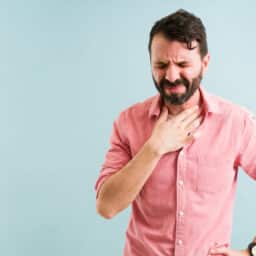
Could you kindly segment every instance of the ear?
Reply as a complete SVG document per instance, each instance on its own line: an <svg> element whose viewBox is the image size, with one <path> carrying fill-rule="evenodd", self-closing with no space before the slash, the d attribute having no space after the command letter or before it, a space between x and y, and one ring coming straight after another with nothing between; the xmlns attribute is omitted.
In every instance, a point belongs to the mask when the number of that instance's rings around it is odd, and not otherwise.
<svg viewBox="0 0 256 256"><path fill-rule="evenodd" d="M210 59L210 54L208 53L203 57L202 62L202 69L203 75L204 75L208 68L209 63Z"/></svg>

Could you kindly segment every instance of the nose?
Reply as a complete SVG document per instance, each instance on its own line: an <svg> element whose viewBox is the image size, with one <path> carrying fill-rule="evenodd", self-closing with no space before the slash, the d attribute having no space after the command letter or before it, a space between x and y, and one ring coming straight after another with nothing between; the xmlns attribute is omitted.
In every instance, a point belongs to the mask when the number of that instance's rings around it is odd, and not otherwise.
<svg viewBox="0 0 256 256"><path fill-rule="evenodd" d="M180 79L180 73L178 67L177 67L173 65L169 65L167 70L166 71L165 77L168 81L173 82L174 82L178 79Z"/></svg>

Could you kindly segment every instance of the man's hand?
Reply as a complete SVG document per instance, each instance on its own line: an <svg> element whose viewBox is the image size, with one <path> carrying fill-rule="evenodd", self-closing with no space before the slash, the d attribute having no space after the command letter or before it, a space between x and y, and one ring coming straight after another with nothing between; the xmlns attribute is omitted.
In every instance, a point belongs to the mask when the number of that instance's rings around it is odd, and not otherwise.
<svg viewBox="0 0 256 256"><path fill-rule="evenodd" d="M221 247L210 249L209 256L216 255L221 256L219 255L230 256L250 256L249 252L247 251L249 250L233 250L224 246Z"/></svg>
<svg viewBox="0 0 256 256"><path fill-rule="evenodd" d="M175 151L181 148L192 141L196 137L194 133L202 121L201 110L196 106L189 109L183 111L177 115L172 117L168 117L168 108L164 107L160 116L156 123L151 136L148 141L148 144L152 146L153 151L159 155L162 155L166 153Z"/></svg>
<svg viewBox="0 0 256 256"><path fill-rule="evenodd" d="M210 250L209 255L209 256L213 255L217 255L232 256L250 256L250 252L249 254L248 250L242 250L236 251L238 250L233 250L225 246L221 246L219 247L215 247ZM254 237L253 242L256 242L256 237Z"/></svg>

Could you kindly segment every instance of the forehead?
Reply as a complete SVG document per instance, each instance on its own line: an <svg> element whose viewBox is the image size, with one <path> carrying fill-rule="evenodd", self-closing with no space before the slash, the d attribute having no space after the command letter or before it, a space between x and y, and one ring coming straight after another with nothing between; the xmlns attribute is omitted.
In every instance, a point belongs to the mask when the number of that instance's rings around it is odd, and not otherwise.
<svg viewBox="0 0 256 256"><path fill-rule="evenodd" d="M151 60L154 61L169 59L172 59L176 61L181 60L192 61L198 59L200 59L199 49L199 45L197 41L193 41L192 44L192 48L194 49L188 49L186 43L184 43L177 41L171 41L167 39L162 34L158 34L153 37L153 38L151 46Z"/></svg>

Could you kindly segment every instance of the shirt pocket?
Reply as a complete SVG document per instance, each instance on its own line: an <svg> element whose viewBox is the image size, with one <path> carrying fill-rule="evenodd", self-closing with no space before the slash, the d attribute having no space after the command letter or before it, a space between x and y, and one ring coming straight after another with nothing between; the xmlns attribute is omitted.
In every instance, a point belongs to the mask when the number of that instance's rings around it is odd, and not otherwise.
<svg viewBox="0 0 256 256"><path fill-rule="evenodd" d="M231 189L236 173L234 169L233 162L231 158L224 158L211 156L211 158L199 159L198 163L198 167L196 171L196 190L199 191L211 193L216 193Z"/></svg>

